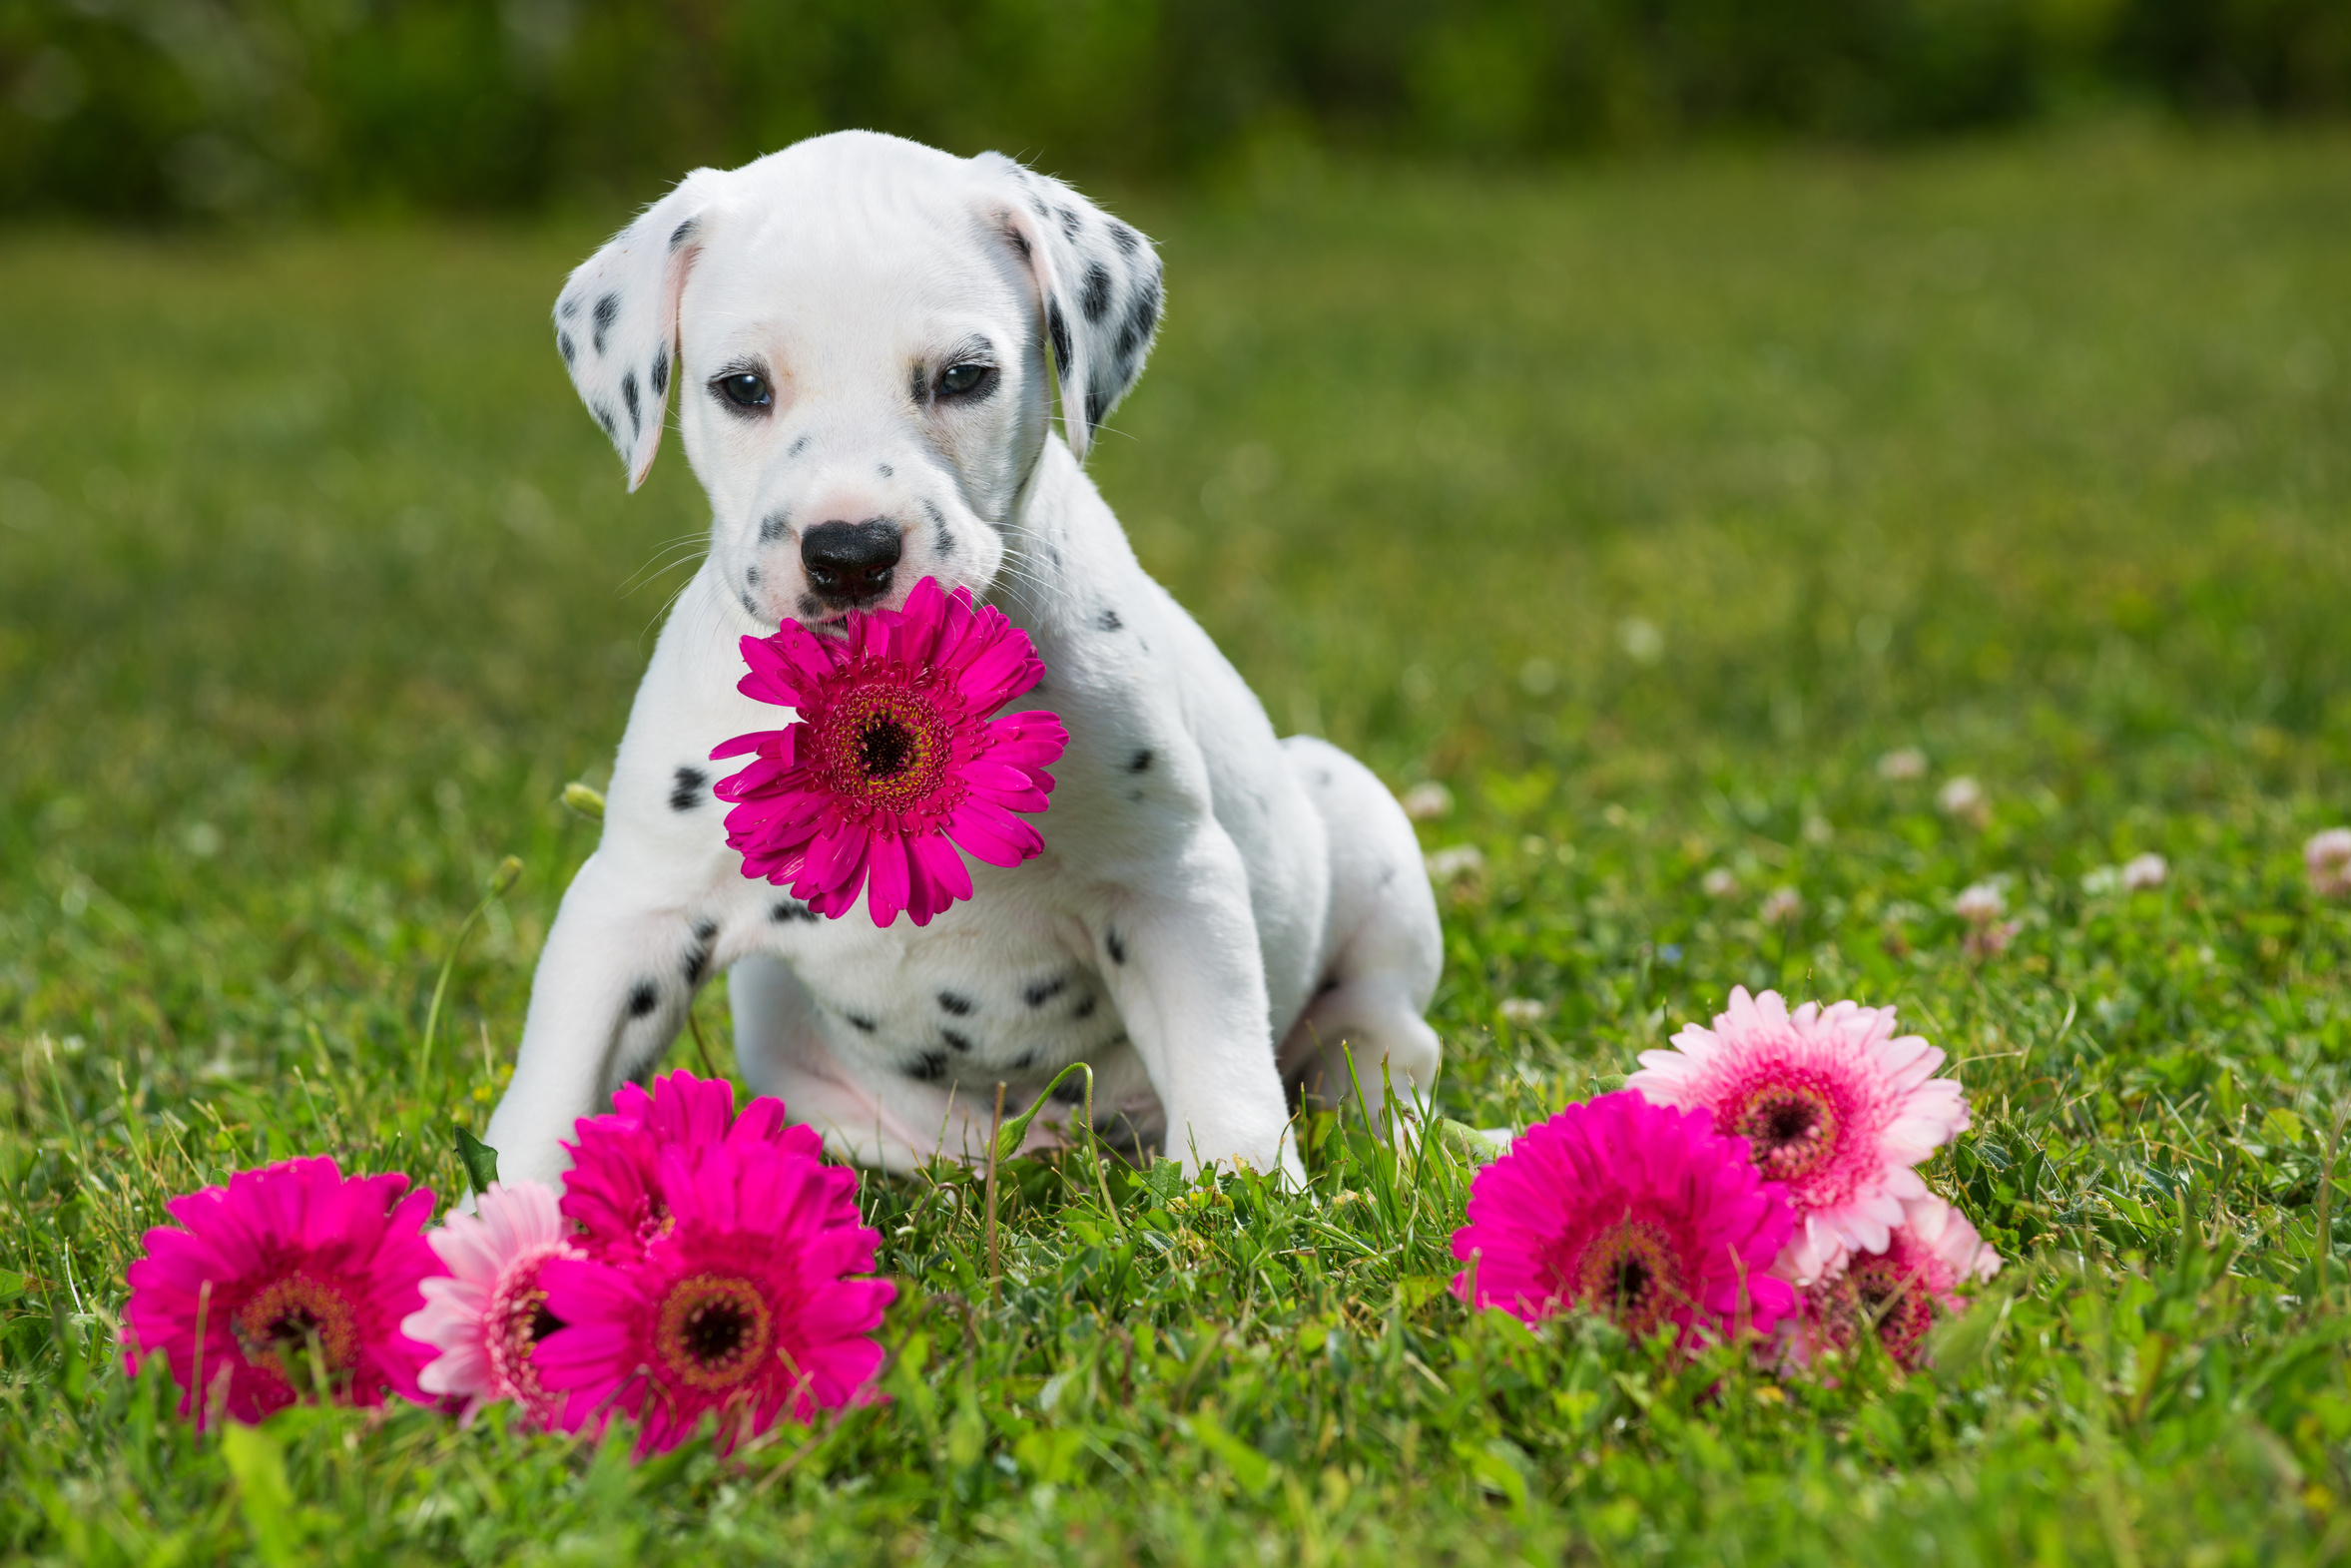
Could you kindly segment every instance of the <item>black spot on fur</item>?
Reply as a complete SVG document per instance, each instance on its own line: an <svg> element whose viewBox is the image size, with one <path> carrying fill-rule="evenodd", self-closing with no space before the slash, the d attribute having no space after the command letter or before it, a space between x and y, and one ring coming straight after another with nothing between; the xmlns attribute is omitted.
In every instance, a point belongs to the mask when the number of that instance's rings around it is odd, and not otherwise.
<svg viewBox="0 0 2351 1568"><path fill-rule="evenodd" d="M748 592L741 592L739 596L739 601L743 606L748 614L756 620L762 618L759 606ZM810 612L804 607L804 615Z"/></svg>
<svg viewBox="0 0 2351 1568"><path fill-rule="evenodd" d="M933 1051L924 1053L903 1069L904 1075L918 1082L933 1083L944 1080L947 1070L947 1057L945 1053Z"/></svg>
<svg viewBox="0 0 2351 1568"><path fill-rule="evenodd" d="M1066 1106L1077 1106L1084 1102L1087 1092L1086 1082L1082 1075L1076 1075L1063 1081L1052 1089L1050 1098L1056 1103Z"/></svg>
<svg viewBox="0 0 2351 1568"><path fill-rule="evenodd" d="M1029 202L1031 209L1037 218L1046 220L1050 216L1048 208L1042 199L1032 191Z"/></svg>
<svg viewBox="0 0 2351 1568"><path fill-rule="evenodd" d="M1109 225L1109 232L1112 241L1122 255L1132 256L1139 247L1141 238L1137 232L1123 223L1113 220Z"/></svg>
<svg viewBox="0 0 2351 1568"><path fill-rule="evenodd" d="M693 809L701 803L701 792L708 781L708 776L701 770L687 765L675 769L673 788L669 796L669 804L673 810L681 812Z"/></svg>
<svg viewBox="0 0 2351 1568"><path fill-rule="evenodd" d="M652 396L658 401L666 397L669 379L670 361L667 346L658 347L651 370L649 380Z"/></svg>
<svg viewBox="0 0 2351 1568"><path fill-rule="evenodd" d="M843 1015L851 1025L862 1032L870 1034L875 1032L879 1026L874 1019L854 1012L847 1012Z"/></svg>
<svg viewBox="0 0 2351 1568"><path fill-rule="evenodd" d="M568 332L559 330L558 335L559 352L568 366L576 361L576 345Z"/></svg>
<svg viewBox="0 0 2351 1568"><path fill-rule="evenodd" d="M954 1030L941 1030L941 1037L950 1049L959 1053L969 1053L973 1047L970 1038Z"/></svg>
<svg viewBox="0 0 2351 1568"><path fill-rule="evenodd" d="M886 463L880 463L878 467L879 476L883 479L888 479L894 477L894 471L891 465Z"/></svg>
<svg viewBox="0 0 2351 1568"><path fill-rule="evenodd" d="M617 440L617 423L614 415L610 408L599 403L591 406L591 411L608 436Z"/></svg>
<svg viewBox="0 0 2351 1568"><path fill-rule="evenodd" d="M760 568L755 564L746 569L745 578L748 585L756 587L761 579Z"/></svg>
<svg viewBox="0 0 2351 1568"><path fill-rule="evenodd" d="M707 943L716 937L719 927L717 922L706 917L695 922L692 928L696 941Z"/></svg>
<svg viewBox="0 0 2351 1568"><path fill-rule="evenodd" d="M1030 1008L1040 1008L1067 988L1070 980L1065 976L1058 976L1044 980L1033 982L1023 990L1023 999Z"/></svg>
<svg viewBox="0 0 2351 1568"><path fill-rule="evenodd" d="M1069 207L1065 206L1057 209L1057 215L1063 234L1068 240L1075 241L1080 231L1081 221L1076 211Z"/></svg>
<svg viewBox="0 0 2351 1568"><path fill-rule="evenodd" d="M1114 609L1104 609L1097 615L1096 622L1098 629L1104 632L1116 632L1122 629L1124 623Z"/></svg>
<svg viewBox="0 0 2351 1568"><path fill-rule="evenodd" d="M1111 277L1106 267L1097 261L1089 263L1084 274L1080 297L1080 308L1088 321L1098 323L1108 311L1110 299Z"/></svg>
<svg viewBox="0 0 2351 1568"><path fill-rule="evenodd" d="M1115 928L1105 928L1105 949L1114 964L1122 965L1126 960L1126 951L1123 939Z"/></svg>
<svg viewBox="0 0 2351 1568"><path fill-rule="evenodd" d="M822 918L806 904L798 900L789 898L777 901L770 910L770 920L780 923L800 921L815 924Z"/></svg>
<svg viewBox="0 0 2351 1568"><path fill-rule="evenodd" d="M813 438L810 434L804 433L794 441L788 449L788 456L797 457L807 448Z"/></svg>
<svg viewBox="0 0 2351 1568"><path fill-rule="evenodd" d="M619 301L617 293L606 293L598 299L594 307L592 341L596 352L601 356L605 350L607 332L617 318Z"/></svg>
<svg viewBox="0 0 2351 1568"><path fill-rule="evenodd" d="M698 227L699 219L689 218L679 224L673 232L667 244L673 252L683 246L694 234Z"/></svg>
<svg viewBox="0 0 2351 1568"><path fill-rule="evenodd" d="M565 298L559 301L558 314L562 319L569 320L576 316L578 308L578 302L576 298Z"/></svg>
<svg viewBox="0 0 2351 1568"><path fill-rule="evenodd" d="M685 954L681 965L685 978L690 985L698 985L709 967L712 955L708 936L702 934L702 927L697 927L697 942ZM708 928L715 933L715 927Z"/></svg>
<svg viewBox="0 0 2351 1568"><path fill-rule="evenodd" d="M1071 347L1068 327L1058 299L1048 301L1047 314L1048 332L1052 345L1057 373L1065 379L1070 373L1071 361Z"/></svg>
<svg viewBox="0 0 2351 1568"><path fill-rule="evenodd" d="M786 513L778 512L769 515L762 520L759 531L760 541L764 544L771 544L780 541L790 532Z"/></svg>
<svg viewBox="0 0 2351 1568"><path fill-rule="evenodd" d="M939 991L936 998L938 1006L944 1011L955 1016L967 1016L971 1014L975 1005L971 999L950 991Z"/></svg>
<svg viewBox="0 0 2351 1568"><path fill-rule="evenodd" d="M1090 387L1087 394L1085 409L1086 422L1089 430L1099 426L1106 412L1106 400L1100 387Z"/></svg>
<svg viewBox="0 0 2351 1568"><path fill-rule="evenodd" d="M658 1004L659 992L653 981L641 980L631 990L627 999L627 1007L630 1018L642 1018L651 1013Z"/></svg>
<svg viewBox="0 0 2351 1568"><path fill-rule="evenodd" d="M910 400L919 407L928 403L930 392L930 383L923 364L918 361L909 366L909 377L907 385Z"/></svg>
<svg viewBox="0 0 2351 1568"><path fill-rule="evenodd" d="M1025 235L1016 228L1006 227L1005 232L1006 236L1014 247L1025 263L1031 260L1031 247Z"/></svg>
<svg viewBox="0 0 2351 1568"><path fill-rule="evenodd" d="M1318 986L1317 995L1326 995L1338 989L1341 982L1334 976L1326 976Z"/></svg>
<svg viewBox="0 0 2351 1568"><path fill-rule="evenodd" d="M641 432L641 397L638 379L634 371L624 373L621 384L623 398L629 414L633 437Z"/></svg>
<svg viewBox="0 0 2351 1568"><path fill-rule="evenodd" d="M942 557L953 553L955 546L955 536L950 532L942 528L937 530L935 548L938 554Z"/></svg>
<svg viewBox="0 0 2351 1568"><path fill-rule="evenodd" d="M1135 752L1128 763L1127 771L1133 774L1140 774L1150 770L1154 761L1154 753L1149 749L1142 749Z"/></svg>
<svg viewBox="0 0 2351 1568"><path fill-rule="evenodd" d="M1083 1020L1093 1015L1099 1005L1099 997L1089 993L1071 1012L1070 1017L1074 1020Z"/></svg>
<svg viewBox="0 0 2351 1568"><path fill-rule="evenodd" d="M1038 1053L1032 1049L1024 1052L1007 1064L1008 1070L1015 1072L1024 1071L1034 1065Z"/></svg>

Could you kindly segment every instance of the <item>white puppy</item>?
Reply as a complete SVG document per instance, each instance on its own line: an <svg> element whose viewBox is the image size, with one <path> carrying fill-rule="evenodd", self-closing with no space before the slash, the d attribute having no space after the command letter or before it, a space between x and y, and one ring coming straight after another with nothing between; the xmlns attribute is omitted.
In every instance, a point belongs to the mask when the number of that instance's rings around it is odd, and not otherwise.
<svg viewBox="0 0 2351 1568"><path fill-rule="evenodd" d="M1439 1042L1422 1017L1442 964L1438 916L1411 825L1375 775L1319 739L1277 740L1259 704L1201 629L1143 570L1079 462L1106 414L1137 377L1160 316L1160 265L1150 243L1059 184L993 154L966 161L883 135L845 133L808 141L734 171L696 171L571 275L555 309L558 344L578 389L640 483L655 458L673 380L686 454L714 507L709 555L663 629L617 757L602 841L566 892L536 975L516 1074L487 1131L508 1177L559 1180L572 1124L666 1052L700 983L727 968L742 1072L847 1157L891 1168L982 1155L997 1083L1019 1109L1066 1063L1090 1063L1104 1134L1200 1163L1240 1161L1297 1175L1286 1083L1333 1096L1348 1084L1343 1043L1376 1112L1385 1075L1408 1105L1422 1104L1439 1068ZM1016 706L1053 710L1070 732L1037 858L1010 870L972 863L973 896L918 929L904 916L878 930L863 906L830 921L742 871L712 792L714 745L792 718L737 694L742 636L771 634L786 616L822 630L855 609L895 608L925 575L993 602L1032 637L1047 679ZM1051 431L1048 372L1058 374L1064 439Z"/></svg>

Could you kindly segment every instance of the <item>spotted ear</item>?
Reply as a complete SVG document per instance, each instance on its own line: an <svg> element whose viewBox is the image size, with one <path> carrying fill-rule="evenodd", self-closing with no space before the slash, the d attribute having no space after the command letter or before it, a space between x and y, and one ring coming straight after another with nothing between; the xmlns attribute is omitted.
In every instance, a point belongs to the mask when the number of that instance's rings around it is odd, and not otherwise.
<svg viewBox="0 0 2351 1568"><path fill-rule="evenodd" d="M1132 228L1110 217L1060 181L1033 173L1000 154L987 152L974 161L991 181L990 215L1036 279L1045 328L1059 383L1064 432L1071 451L1082 460L1102 422L1139 376L1160 319L1163 295L1161 262L1150 242Z"/></svg>
<svg viewBox="0 0 2351 1568"><path fill-rule="evenodd" d="M625 461L631 492L643 482L657 453L665 421L667 394L676 369L679 303L685 280L702 243L701 229L711 205L709 185L716 171L697 170L570 274L553 310L557 344L577 391Z"/></svg>

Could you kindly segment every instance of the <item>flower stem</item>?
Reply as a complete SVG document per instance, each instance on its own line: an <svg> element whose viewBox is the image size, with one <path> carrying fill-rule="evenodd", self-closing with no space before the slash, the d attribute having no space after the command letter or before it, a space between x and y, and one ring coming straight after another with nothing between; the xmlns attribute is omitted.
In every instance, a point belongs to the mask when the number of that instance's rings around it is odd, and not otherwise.
<svg viewBox="0 0 2351 1568"><path fill-rule="evenodd" d="M458 928L438 976L414 1063L413 1076L420 1091L430 1059L439 1017L449 982L466 936L485 913L491 902L511 887L519 876L522 866L518 857L509 854L500 863L491 877L485 894Z"/></svg>
<svg viewBox="0 0 2351 1568"><path fill-rule="evenodd" d="M1001 1124L1006 1085L1000 1081L996 1084L985 1177L984 1224L986 1261L990 1285L991 1305L1000 1303L1000 1274L998 1262L997 1226L998 1160L997 1139Z"/></svg>

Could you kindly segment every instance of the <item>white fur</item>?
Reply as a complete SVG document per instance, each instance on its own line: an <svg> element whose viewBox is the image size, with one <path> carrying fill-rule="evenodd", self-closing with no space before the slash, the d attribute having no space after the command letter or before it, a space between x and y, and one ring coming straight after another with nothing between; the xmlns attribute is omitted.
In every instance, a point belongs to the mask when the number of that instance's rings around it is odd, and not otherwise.
<svg viewBox="0 0 2351 1568"><path fill-rule="evenodd" d="M1386 1074L1408 1106L1425 1103L1440 1046L1422 1017L1442 963L1437 913L1410 823L1365 767L1318 739L1277 740L1260 705L1202 630L1138 565L1118 524L1078 464L1098 422L1138 373L1158 313L1159 263L1149 245L1063 187L991 154L968 162L884 136L847 133L809 141L732 172L697 171L572 274L555 319L576 383L641 482L660 440L666 383L677 382L685 452L714 507L710 553L664 628L619 749L602 841L566 893L536 976L515 1078L487 1130L507 1179L559 1179L572 1123L662 1056L702 978L728 970L740 1064L753 1089L778 1095L840 1155L900 1170L932 1156L980 1157L998 1081L1019 1109L1067 1062L1089 1062L1104 1131L1184 1158L1298 1172L1284 1079L1330 1095L1347 1081L1343 1042L1376 1109ZM840 618L813 595L798 552L803 527L873 517L900 527L902 558L881 603L894 608L924 574L985 596L1031 636L1049 674L1021 704L1057 712L1071 736L1041 827L1047 852L1012 870L972 864L975 895L917 930L905 916L878 931L864 908L823 921L742 872L708 784L736 766L706 761L716 743L791 718L738 695L741 637ZM998 375L992 395L958 403L919 390L981 344ZM748 416L721 399L712 378L745 364L770 377L774 406ZM1060 435L1049 428L1053 311L1067 324Z"/></svg>

